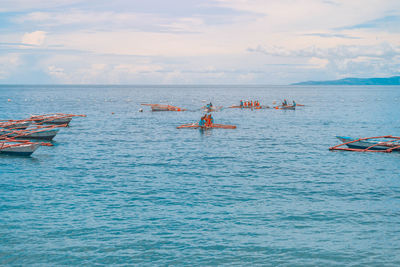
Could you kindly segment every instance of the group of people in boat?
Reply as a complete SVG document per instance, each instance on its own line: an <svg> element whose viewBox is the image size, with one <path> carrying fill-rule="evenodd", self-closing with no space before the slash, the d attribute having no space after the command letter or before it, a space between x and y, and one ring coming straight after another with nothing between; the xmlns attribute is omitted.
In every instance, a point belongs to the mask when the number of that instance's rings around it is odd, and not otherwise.
<svg viewBox="0 0 400 267"><path fill-rule="evenodd" d="M282 106L289 106L287 101L285 98L282 103ZM296 106L296 102L293 100L292 106L296 107L294 106Z"/></svg>
<svg viewBox="0 0 400 267"><path fill-rule="evenodd" d="M211 114L211 113L210 114L206 114L203 116L201 118L199 122L199 126L203 127L204 126L208 127L213 125L214 120Z"/></svg>
<svg viewBox="0 0 400 267"><path fill-rule="evenodd" d="M258 100L254 101L250 100L252 101L245 100L247 101L240 100L240 106L241 108L246 107L259 107L261 106Z"/></svg>

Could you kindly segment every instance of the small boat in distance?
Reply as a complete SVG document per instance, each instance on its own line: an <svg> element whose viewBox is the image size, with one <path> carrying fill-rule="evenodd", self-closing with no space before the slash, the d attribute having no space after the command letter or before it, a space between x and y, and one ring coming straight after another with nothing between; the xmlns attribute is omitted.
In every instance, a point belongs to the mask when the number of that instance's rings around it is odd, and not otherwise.
<svg viewBox="0 0 400 267"><path fill-rule="evenodd" d="M223 106L214 106L210 101L210 103L206 105L201 108L203 111L207 113L219 111L223 109Z"/></svg>
<svg viewBox="0 0 400 267"><path fill-rule="evenodd" d="M393 151L400 151L400 137L388 135L389 136L383 136L360 138L355 138L340 136L336 137L343 143L338 145L329 148L329 150L340 150L362 152L382 152L389 153ZM347 147L342 146L348 146Z"/></svg>
<svg viewBox="0 0 400 267"><path fill-rule="evenodd" d="M283 106L279 107L279 109L286 110L295 110L296 108L296 106L290 105L285 105L287 106Z"/></svg>
<svg viewBox="0 0 400 267"><path fill-rule="evenodd" d="M305 106L302 104L297 104L293 99L292 103L294 104L291 105L290 106L285 98L282 102L282 104L274 107L274 109L289 110L294 110L297 108L295 107L301 106Z"/></svg>
<svg viewBox="0 0 400 267"><path fill-rule="evenodd" d="M259 101L258 100L254 101L250 101L246 100L247 101L240 100L240 105L233 105L228 108L232 108L249 109L253 110L256 109L268 109L269 107L270 106L265 106L261 105Z"/></svg>
<svg viewBox="0 0 400 267"><path fill-rule="evenodd" d="M140 105L146 106L150 106L153 112L154 111L186 111L186 109L170 105L156 104L142 104Z"/></svg>
<svg viewBox="0 0 400 267"><path fill-rule="evenodd" d="M0 153L15 155L22 156L29 156L41 145L38 143L31 142L27 140L22 140L7 139L0 141Z"/></svg>
<svg viewBox="0 0 400 267"><path fill-rule="evenodd" d="M226 129L234 129L238 128L234 125L215 124L213 123L212 125L206 126L205 125L201 126L197 123L194 123L190 124L185 124L177 127L177 129L187 128L200 129L205 129L203 130L215 128Z"/></svg>

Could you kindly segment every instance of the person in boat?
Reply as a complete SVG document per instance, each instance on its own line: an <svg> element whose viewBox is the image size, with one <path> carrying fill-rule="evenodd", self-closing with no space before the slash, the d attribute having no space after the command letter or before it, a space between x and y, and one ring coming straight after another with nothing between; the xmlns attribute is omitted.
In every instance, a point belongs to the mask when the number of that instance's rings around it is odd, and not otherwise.
<svg viewBox="0 0 400 267"><path fill-rule="evenodd" d="M205 120L206 116L205 114L204 116L202 116L199 122L199 126L205 126L206 122L206 118Z"/></svg>
<svg viewBox="0 0 400 267"><path fill-rule="evenodd" d="M212 115L210 113L208 116L209 124L210 126L213 125L214 120L213 119Z"/></svg>
<svg viewBox="0 0 400 267"><path fill-rule="evenodd" d="M296 103L293 99L293 106L296 107Z"/></svg>
<svg viewBox="0 0 400 267"><path fill-rule="evenodd" d="M288 104L287 105L287 100L285 98L283 102L282 101L282 106L287 106Z"/></svg>
<svg viewBox="0 0 400 267"><path fill-rule="evenodd" d="M240 100L240 107L243 108L243 103L244 105L243 101L244 100Z"/></svg>

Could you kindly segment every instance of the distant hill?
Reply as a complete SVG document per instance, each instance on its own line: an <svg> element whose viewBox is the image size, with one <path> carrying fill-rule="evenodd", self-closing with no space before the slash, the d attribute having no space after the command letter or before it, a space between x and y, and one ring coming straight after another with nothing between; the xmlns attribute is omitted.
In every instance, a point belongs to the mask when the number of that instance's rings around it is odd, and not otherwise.
<svg viewBox="0 0 400 267"><path fill-rule="evenodd" d="M310 81L295 83L291 85L400 85L400 76L392 76L394 77L382 78L346 78L338 80L322 81Z"/></svg>

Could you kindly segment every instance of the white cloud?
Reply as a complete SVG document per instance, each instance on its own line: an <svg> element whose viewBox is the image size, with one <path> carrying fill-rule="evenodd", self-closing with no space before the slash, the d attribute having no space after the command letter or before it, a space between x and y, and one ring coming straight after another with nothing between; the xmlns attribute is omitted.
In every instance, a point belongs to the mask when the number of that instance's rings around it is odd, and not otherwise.
<svg viewBox="0 0 400 267"><path fill-rule="evenodd" d="M305 67L310 68L315 68L319 69L321 68L325 68L329 62L329 60L325 59L323 59L315 57L311 57L308 61L309 64L311 64Z"/></svg>
<svg viewBox="0 0 400 267"><path fill-rule="evenodd" d="M39 46L43 45L45 41L46 37L46 32L42 31L36 31L29 33L25 33L22 38L22 42L23 44Z"/></svg>

